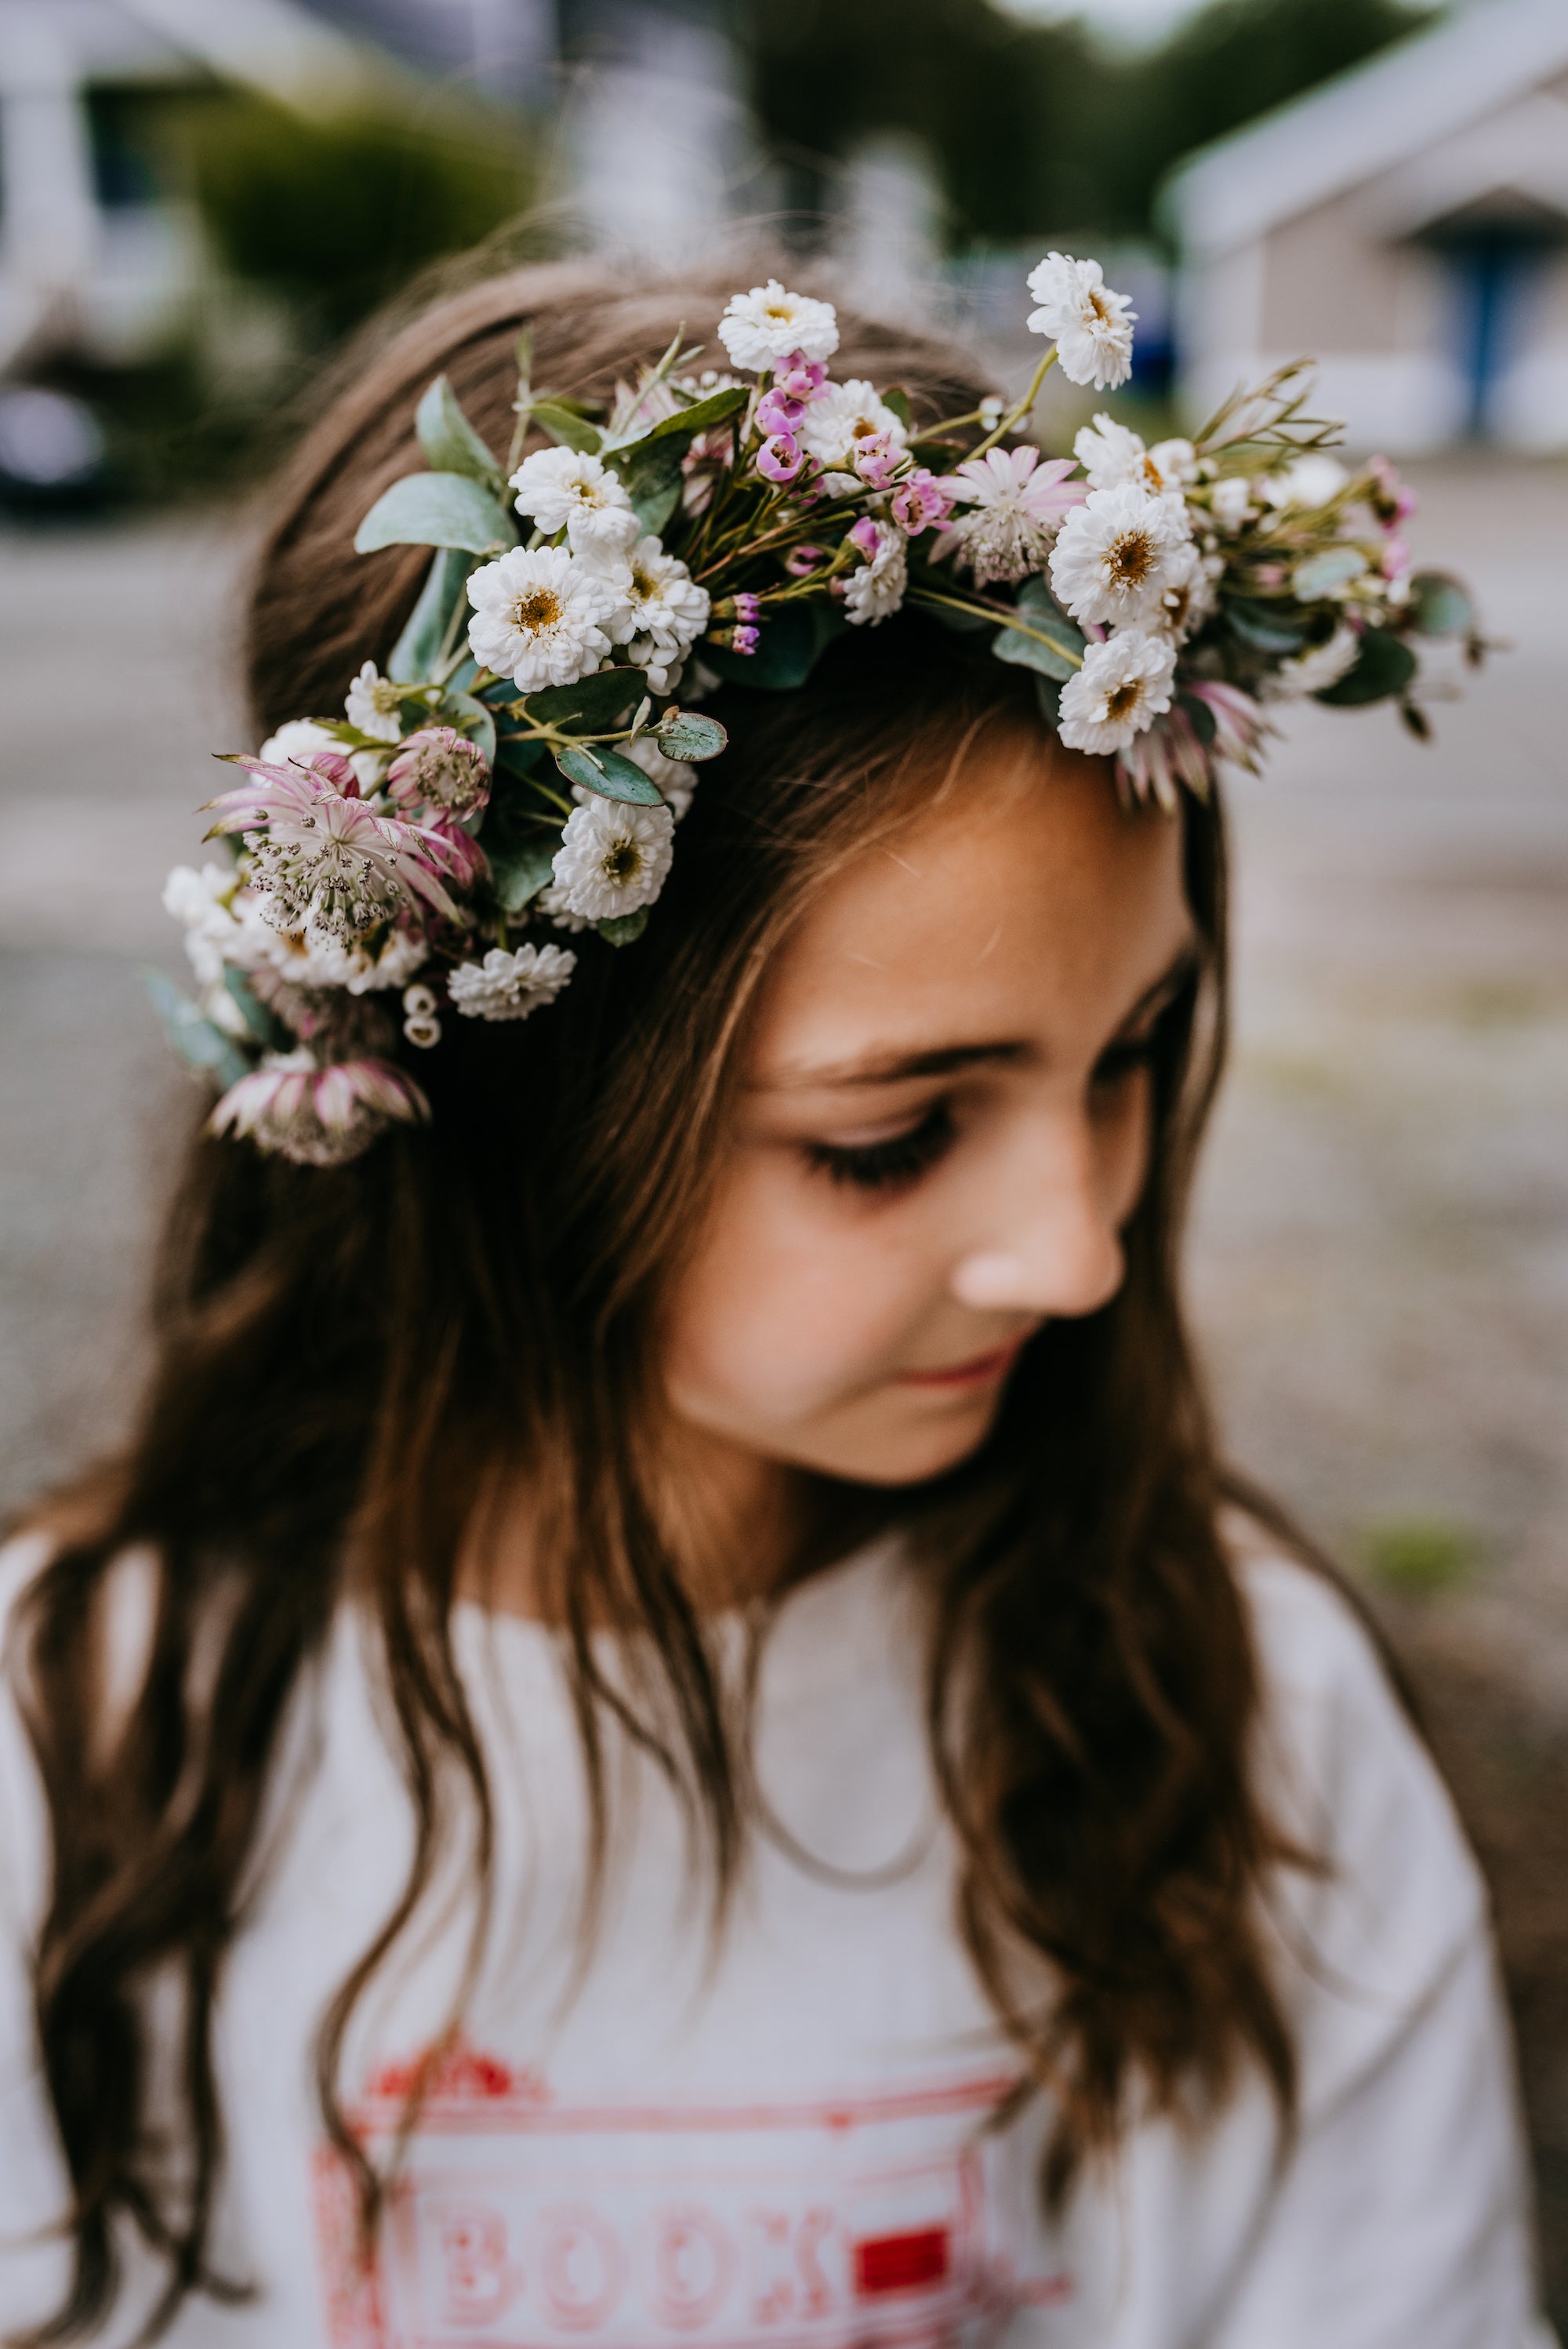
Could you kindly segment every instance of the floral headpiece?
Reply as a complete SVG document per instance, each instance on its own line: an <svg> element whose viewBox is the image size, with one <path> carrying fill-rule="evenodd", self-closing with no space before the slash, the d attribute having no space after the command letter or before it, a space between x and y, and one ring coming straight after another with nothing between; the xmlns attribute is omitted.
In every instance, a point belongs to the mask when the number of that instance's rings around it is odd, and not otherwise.
<svg viewBox="0 0 1568 2349"><path fill-rule="evenodd" d="M731 299L717 329L734 373L694 373L682 337L601 406L532 388L527 336L520 342L516 432L504 469L469 423L444 376L423 397L416 423L429 470L395 482L359 527L357 552L409 543L436 549L421 595L383 673L366 660L338 719L294 719L239 765L245 781L211 803L235 862L172 873L164 903L185 926L201 1001L153 982L174 1042L224 1085L211 1124L297 1161L327 1165L354 1156L390 1124L429 1116L397 1037L417 1052L438 1046L446 1019L518 1019L550 1003L571 980L585 930L620 948L638 936L661 890L700 763L725 750L725 730L696 705L719 679L778 690L801 685L829 641L911 606L988 642L995 657L1034 670L1042 713L1069 748L1113 755L1125 791L1174 808L1179 787L1205 794L1217 761L1255 765L1270 701L1307 695L1341 706L1393 698L1424 735L1411 637L1457 636L1481 651L1468 598L1445 574L1412 574L1398 528L1413 502L1382 459L1352 472L1325 450L1337 429L1306 416L1300 367L1227 402L1193 438L1145 442L1104 413L1057 459L1017 440L1052 363L1075 384L1114 389L1130 377L1134 315L1092 262L1051 253L1030 275L1030 327L1049 344L1022 399L924 423L900 389L829 377L839 333L833 307L769 282ZM534 429L553 444L521 455Z"/></svg>

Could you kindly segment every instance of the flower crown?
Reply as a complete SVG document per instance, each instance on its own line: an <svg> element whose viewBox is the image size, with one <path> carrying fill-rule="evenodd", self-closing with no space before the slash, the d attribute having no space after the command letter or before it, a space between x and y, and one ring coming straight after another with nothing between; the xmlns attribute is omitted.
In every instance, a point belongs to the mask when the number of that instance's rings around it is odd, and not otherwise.
<svg viewBox="0 0 1568 2349"><path fill-rule="evenodd" d="M224 1085L211 1126L310 1164L338 1164L429 1108L397 1047L435 1048L447 1018L515 1020L552 1001L571 979L585 930L620 948L639 936L662 887L700 763L725 750L725 729L696 705L720 679L775 690L800 686L829 641L911 606L988 642L995 657L1033 670L1042 714L1069 748L1113 756L1126 792L1174 808L1179 787L1205 794L1218 761L1255 766L1270 701L1307 695L1341 706L1393 698L1423 735L1412 636L1460 636L1474 659L1482 648L1465 592L1445 574L1412 574L1398 529L1413 501L1381 458L1351 473L1325 449L1338 429L1307 417L1300 367L1227 402L1193 438L1145 442L1104 413L1057 459L1019 440L1048 368L1104 391L1129 379L1134 314L1095 264L1052 252L1029 276L1031 328L1049 344L1022 399L919 423L901 389L829 377L839 332L833 306L768 282L731 299L717 329L734 372L695 372L682 337L601 405L532 388L528 336L519 340L515 435L505 469L473 429L443 376L421 399L416 426L429 469L395 482L359 526L358 553L409 543L436 550L420 596L382 672L366 661L337 719L297 719L235 762L246 780L211 804L235 861L171 874L164 904L185 928L201 1000L152 981L175 1044ZM535 429L553 445L521 455Z"/></svg>

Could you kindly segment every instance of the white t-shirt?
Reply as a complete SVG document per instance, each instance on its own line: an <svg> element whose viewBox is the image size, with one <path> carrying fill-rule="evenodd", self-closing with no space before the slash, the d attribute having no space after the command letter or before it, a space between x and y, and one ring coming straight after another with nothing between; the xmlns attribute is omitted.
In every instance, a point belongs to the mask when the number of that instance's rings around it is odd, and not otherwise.
<svg viewBox="0 0 1568 2349"><path fill-rule="evenodd" d="M1254 2082L1196 2139L1159 2120L1134 2128L1113 2172L1081 2190L1061 2225L1041 2219L1034 2181L1043 2123L1037 2105L998 2130L985 2126L1015 2072L953 1925L954 1850L934 1800L921 1710L920 1630L896 1547L882 1545L809 1584L788 1603L765 1652L756 1736L759 1781L775 1825L758 1837L721 1938L706 1935L679 1807L655 1766L612 1742L615 1841L605 1905L586 1961L574 1937L586 1819L583 1778L552 1641L540 1627L464 1609L458 1637L497 1793L497 1905L481 1977L405 2155L373 2284L357 2273L346 2186L325 2147L310 2077L317 2018L400 1889L411 1830L355 1620L346 1610L319 1672L294 1709L255 1908L229 1960L216 2029L229 2146L220 2244L257 2292L242 2309L188 2302L169 2338L175 2349L530 2349L583 2343L609 2349L1539 2349L1552 2338L1534 2315L1523 2167L1481 1889L1442 1789L1351 1612L1320 1579L1278 1558L1244 1568L1268 1691L1263 1764L1275 1807L1334 1863L1326 1880L1295 1874L1278 1889L1281 1978L1302 2055L1300 2134L1282 2162L1271 2097ZM64 2174L37 2079L24 1956L47 1866L33 1765L8 1705L0 1723L4 1909L0 1990L0 2333L52 2307L65 2271L59 2244L21 2240L60 2215ZM453 1846L447 1902L373 1994L348 2062L350 2106L373 2145L386 2146L412 2064L440 2031L462 1967L465 1852ZM12 1589L36 1560L11 1554ZM134 2293L108 2339L129 2338Z"/></svg>

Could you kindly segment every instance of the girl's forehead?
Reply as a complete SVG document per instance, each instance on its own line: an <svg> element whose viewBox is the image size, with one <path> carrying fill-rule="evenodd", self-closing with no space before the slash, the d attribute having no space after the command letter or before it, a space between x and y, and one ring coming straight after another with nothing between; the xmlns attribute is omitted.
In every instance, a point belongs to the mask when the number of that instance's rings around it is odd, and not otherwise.
<svg viewBox="0 0 1568 2349"><path fill-rule="evenodd" d="M1003 754L992 774L981 771L895 834L870 847L832 878L779 952L765 981L749 1071L752 1083L769 1087L836 1081L842 1069L1011 1041L1039 1049L1051 1038L1115 1022L1193 941L1183 890L1180 823L1123 809L1103 768L1089 761L1042 761L1022 789L1017 761Z"/></svg>

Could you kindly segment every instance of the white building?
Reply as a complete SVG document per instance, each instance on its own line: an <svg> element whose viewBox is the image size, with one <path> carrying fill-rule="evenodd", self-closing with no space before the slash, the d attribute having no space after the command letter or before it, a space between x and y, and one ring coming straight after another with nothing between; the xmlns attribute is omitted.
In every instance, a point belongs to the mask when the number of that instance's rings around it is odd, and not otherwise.
<svg viewBox="0 0 1568 2349"><path fill-rule="evenodd" d="M1568 0L1475 0L1458 15L1197 155L1175 178L1168 195L1183 259L1181 337L1186 404L1204 412L1234 386L1305 353L1320 361L1318 406L1348 419L1353 442L1413 453L1475 435L1535 450L1568 445Z"/></svg>
<svg viewBox="0 0 1568 2349"><path fill-rule="evenodd" d="M154 352L174 327L200 281L202 261L198 224L184 208L107 171L101 124L93 112L103 92L169 88L210 78L242 81L294 104L331 104L361 83L365 67L352 46L291 0L0 0L0 372L26 367L61 349L108 363L135 361Z"/></svg>

